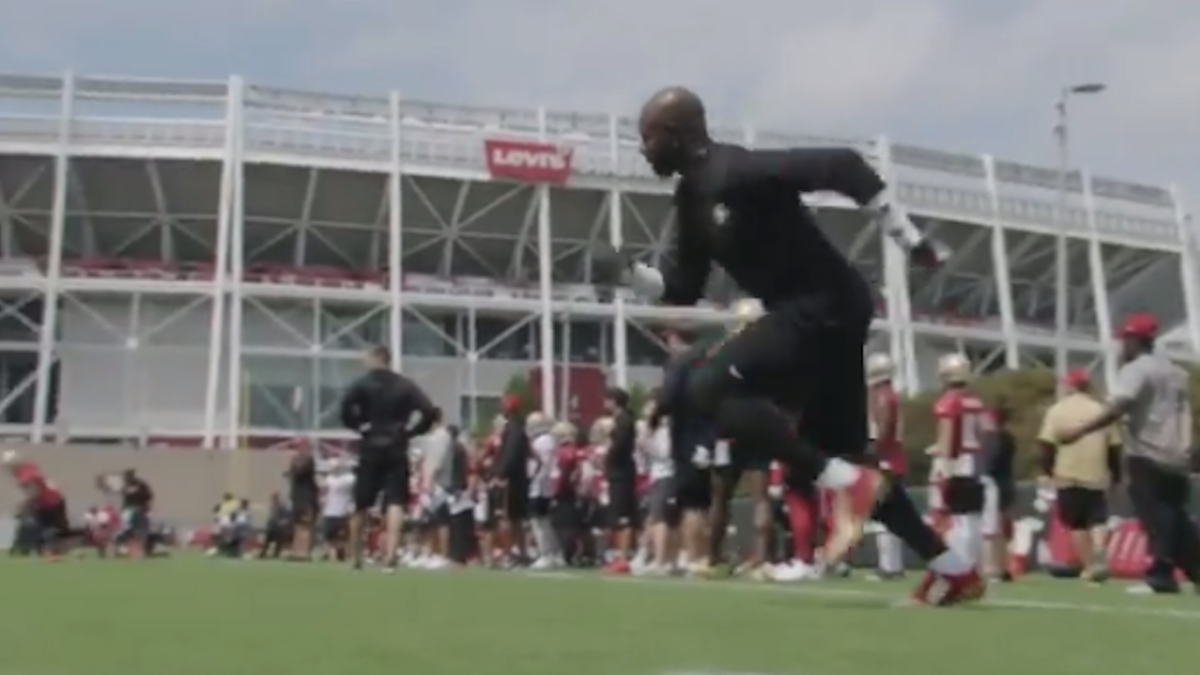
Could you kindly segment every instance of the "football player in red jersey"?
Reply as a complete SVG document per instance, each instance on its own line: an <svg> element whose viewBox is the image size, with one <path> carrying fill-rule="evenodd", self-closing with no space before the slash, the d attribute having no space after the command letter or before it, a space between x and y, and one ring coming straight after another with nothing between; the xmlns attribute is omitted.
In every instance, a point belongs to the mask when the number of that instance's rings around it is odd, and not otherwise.
<svg viewBox="0 0 1200 675"><path fill-rule="evenodd" d="M41 551L42 555L51 560L58 560L66 551L66 539L72 535L72 529L69 522L65 497L47 478L39 473L21 484L28 496L31 511L39 532Z"/></svg>
<svg viewBox="0 0 1200 675"><path fill-rule="evenodd" d="M967 386L971 373L971 362L963 354L951 353L939 358L938 371L944 390L934 405L934 412L938 422L937 442L932 454L944 463L947 478L943 494L946 508L953 522L946 539L953 555L947 556L953 564L940 570L935 562L913 596L920 602L941 605L957 604L982 598L987 587L977 568L982 550L981 516L984 504L984 488L980 476L977 459L983 435L991 430L994 421L990 410Z"/></svg>
<svg viewBox="0 0 1200 675"><path fill-rule="evenodd" d="M908 468L903 445L903 421L900 408L900 398L893 383L894 363L887 354L877 353L869 355L866 364L869 432L873 453L882 469L901 482ZM886 580L902 577L904 569L902 541L891 532L881 528L877 535L878 567L876 574L869 578L877 580Z"/></svg>

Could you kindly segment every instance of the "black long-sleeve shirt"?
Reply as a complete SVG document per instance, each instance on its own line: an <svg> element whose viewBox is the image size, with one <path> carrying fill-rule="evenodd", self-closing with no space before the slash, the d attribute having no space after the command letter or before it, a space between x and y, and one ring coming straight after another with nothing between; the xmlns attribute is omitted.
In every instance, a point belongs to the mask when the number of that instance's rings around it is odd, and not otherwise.
<svg viewBox="0 0 1200 675"><path fill-rule="evenodd" d="M664 303L687 306L700 300L713 263L720 265L739 287L771 308L801 299L835 304L841 309L870 310L871 294L866 280L821 232L811 211L800 200L801 193L837 192L865 206L885 190L884 182L857 151L839 148L778 150L751 150L735 145L713 144L700 164L677 184L675 199L679 221L674 244L674 265L664 271Z"/></svg>
<svg viewBox="0 0 1200 675"><path fill-rule="evenodd" d="M359 432L364 439L385 438L405 442L412 437L423 435L431 429L436 417L436 408L422 389L410 379L396 372L382 368L371 370L353 383L346 391L340 405L341 421L345 427ZM414 424L413 416L420 416Z"/></svg>
<svg viewBox="0 0 1200 675"><path fill-rule="evenodd" d="M530 456L530 443L524 421L517 415L509 415L501 434L501 442L494 469L496 477L511 482L523 482L527 477L526 467Z"/></svg>
<svg viewBox="0 0 1200 675"><path fill-rule="evenodd" d="M605 457L605 472L610 482L625 480L632 481L636 475L636 452L637 436L636 423L632 414L626 410L620 410L613 416L613 428L610 439L610 444Z"/></svg>

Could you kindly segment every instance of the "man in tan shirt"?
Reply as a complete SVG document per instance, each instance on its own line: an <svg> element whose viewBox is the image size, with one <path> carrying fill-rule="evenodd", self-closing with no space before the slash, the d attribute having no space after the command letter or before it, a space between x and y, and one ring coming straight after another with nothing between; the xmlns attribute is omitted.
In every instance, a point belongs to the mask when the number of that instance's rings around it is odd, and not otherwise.
<svg viewBox="0 0 1200 675"><path fill-rule="evenodd" d="M1104 405L1090 394L1090 379L1086 370L1078 369L1068 373L1065 380L1066 394L1046 412L1038 438L1042 451L1042 483L1057 490L1057 517L1070 530L1074 549L1084 566L1083 579L1098 582L1106 579L1105 552L1106 525L1108 517L1108 493L1114 484L1120 482L1120 450L1122 442L1118 427L1114 425L1089 433L1070 443L1059 442L1064 430L1077 428L1103 411Z"/></svg>

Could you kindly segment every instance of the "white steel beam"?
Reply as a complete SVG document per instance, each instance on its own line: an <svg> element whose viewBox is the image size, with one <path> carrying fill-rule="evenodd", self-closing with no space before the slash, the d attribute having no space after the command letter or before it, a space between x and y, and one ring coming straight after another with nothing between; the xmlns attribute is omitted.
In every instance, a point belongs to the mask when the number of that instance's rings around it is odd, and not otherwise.
<svg viewBox="0 0 1200 675"><path fill-rule="evenodd" d="M589 284L593 283L593 264L592 257L589 253L600 239L601 234L606 231L606 226L611 218L610 213L614 198L614 193L608 193L603 198L589 229L588 239L584 245L584 254L581 267L579 271L585 283Z"/></svg>
<svg viewBox="0 0 1200 675"><path fill-rule="evenodd" d="M83 227L83 249L80 253L86 257L94 257L98 255L98 248L95 220L86 195L80 173L72 162L68 167L68 197L75 202L81 212L80 216Z"/></svg>
<svg viewBox="0 0 1200 675"><path fill-rule="evenodd" d="M245 267L244 233L245 211L245 153L244 124L240 116L244 113L242 93L238 97L238 124L228 131L233 134L235 139L232 177L234 182L231 217L229 223L229 355L226 362L227 373L226 377L228 413L224 446L230 449L237 448L241 438L244 406L248 405L244 395L243 332L244 308L243 288Z"/></svg>
<svg viewBox="0 0 1200 675"><path fill-rule="evenodd" d="M1098 327L1098 338L1104 363L1105 382L1109 392L1116 381L1118 365L1117 354L1111 335L1113 325L1107 287L1106 271L1103 259L1091 173L1086 168L1081 170L1081 178L1085 213L1089 231L1087 246L1092 296Z"/></svg>
<svg viewBox="0 0 1200 675"><path fill-rule="evenodd" d="M1006 237L1007 232L1001 216L1001 203L996 175L994 158L990 155L984 155L985 178L992 220L991 243L992 259L996 283L997 296L1001 317L1001 327L1004 344L1004 353L1006 368L1015 369L1020 365L1019 347L1014 308L1014 291L1009 271L1010 262Z"/></svg>
<svg viewBox="0 0 1200 675"><path fill-rule="evenodd" d="M534 188L531 193L513 251L508 272L508 277L525 280L525 256L528 251L536 252L536 248L530 243L538 217L541 201L540 188Z"/></svg>
<svg viewBox="0 0 1200 675"><path fill-rule="evenodd" d="M308 238L312 230L312 213L320 178L320 170L312 166L307 172L306 185L304 189L302 204L293 253L293 260L295 267L300 268L306 266Z"/></svg>
<svg viewBox="0 0 1200 675"><path fill-rule="evenodd" d="M231 341L226 331L226 315L229 304L228 295L233 228L234 209L238 201L234 196L243 186L238 182L242 157L239 137L242 130L244 83L239 76L230 76L227 87L224 131L225 137L219 195L214 277L212 291L212 303L205 397L203 440L205 447L215 447L218 433L218 411L220 391L221 365ZM226 414L231 417L238 416L238 411L229 407ZM234 339L240 340L242 336L236 335Z"/></svg>
<svg viewBox="0 0 1200 675"><path fill-rule="evenodd" d="M1195 354L1200 352L1200 286L1200 270L1197 263L1197 244L1191 217L1185 209L1180 188L1176 185L1172 185L1170 190L1178 236L1181 248L1180 257L1180 274L1183 286L1187 325L1191 351Z"/></svg>
<svg viewBox="0 0 1200 675"><path fill-rule="evenodd" d="M454 268L452 264L456 246L459 245L459 233L464 210L470 193L471 181L465 180L459 184L448 225L449 230L443 244L440 267L442 276L450 277Z"/></svg>
<svg viewBox="0 0 1200 675"><path fill-rule="evenodd" d="M393 91L389 95L390 130L389 167L387 189L379 209L387 209L388 254L387 258L390 323L389 344L396 368L402 368L403 358L403 270L402 263L404 255L401 231L403 206L402 120L400 92Z"/></svg>
<svg viewBox="0 0 1200 675"><path fill-rule="evenodd" d="M550 189L548 185L538 185L537 246L539 271L540 327L539 353L541 368L541 411L551 419L555 418L556 408L554 329L554 317L552 299L552 245ZM546 126L546 111L544 107L538 107L539 140L544 143L547 139Z"/></svg>
<svg viewBox="0 0 1200 675"><path fill-rule="evenodd" d="M617 385L623 388L628 388L628 320L626 314L625 300L618 292L613 301L614 306L613 335L613 368ZM625 198L619 190L613 189L608 195L608 233L609 243L615 248L620 249L623 243L623 225L622 205ZM615 175L619 175L620 144L618 130L618 118L614 115L609 115L609 138L610 168Z"/></svg>
<svg viewBox="0 0 1200 675"><path fill-rule="evenodd" d="M161 228L159 243L159 257L165 261L174 261L176 257L174 244L173 233L175 225L162 183L161 173L157 161L149 158L144 165L154 201L156 213L155 226Z"/></svg>
<svg viewBox="0 0 1200 675"><path fill-rule="evenodd" d="M881 230L879 234L883 253L883 273L886 289L885 298L888 310L888 318L892 328L891 338L891 355L894 362L901 366L901 388L908 393L920 391L921 386L919 370L916 357L911 305L911 297L908 281L907 261L897 246L887 238ZM893 185L895 176L890 150L890 141L885 137L880 137L876 142L880 172L887 184Z"/></svg>
<svg viewBox="0 0 1200 675"><path fill-rule="evenodd" d="M69 149L73 124L76 80L73 73L68 72L64 75L54 160L54 182L52 198L47 275L39 341L33 427L31 437L32 442L41 442L45 439L46 427L54 421L48 419L50 404L52 365L56 358L54 346L58 330L60 290L66 210L68 170L70 160Z"/></svg>

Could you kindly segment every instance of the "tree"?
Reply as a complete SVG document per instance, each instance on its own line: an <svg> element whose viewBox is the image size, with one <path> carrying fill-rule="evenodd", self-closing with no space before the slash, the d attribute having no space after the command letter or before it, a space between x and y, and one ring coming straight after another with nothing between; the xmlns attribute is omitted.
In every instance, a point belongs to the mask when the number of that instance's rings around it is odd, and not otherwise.
<svg viewBox="0 0 1200 675"><path fill-rule="evenodd" d="M528 375L514 374L505 385L504 395L506 399L511 398L517 402L517 411L523 419L537 409L538 402L536 400L535 389Z"/></svg>
<svg viewBox="0 0 1200 675"><path fill-rule="evenodd" d="M634 383L629 390L629 401L631 410L636 414L640 414L645 405L651 399L651 394L644 386L639 383Z"/></svg>

